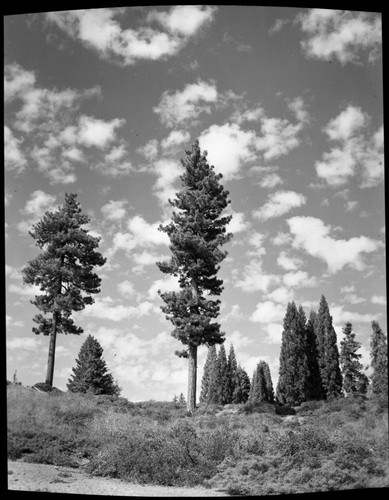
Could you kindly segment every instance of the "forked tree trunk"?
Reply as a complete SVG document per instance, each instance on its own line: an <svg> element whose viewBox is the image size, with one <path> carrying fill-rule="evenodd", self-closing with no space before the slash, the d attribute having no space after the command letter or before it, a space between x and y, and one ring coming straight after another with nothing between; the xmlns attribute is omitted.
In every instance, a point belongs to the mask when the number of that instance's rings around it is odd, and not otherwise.
<svg viewBox="0 0 389 500"><path fill-rule="evenodd" d="M50 336L49 347L48 360L46 378L46 384L53 385L54 366L55 358L56 341L57 333L57 312L53 312L53 321L52 330Z"/></svg>
<svg viewBox="0 0 389 500"><path fill-rule="evenodd" d="M187 409L192 415L195 410L196 404L196 397L197 375L197 346L189 346L188 359L188 388Z"/></svg>

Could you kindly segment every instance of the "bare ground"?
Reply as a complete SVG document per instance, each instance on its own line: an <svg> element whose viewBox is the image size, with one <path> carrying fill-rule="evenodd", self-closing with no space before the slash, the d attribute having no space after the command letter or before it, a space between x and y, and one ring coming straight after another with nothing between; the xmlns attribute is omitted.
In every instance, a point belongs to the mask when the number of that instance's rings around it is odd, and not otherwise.
<svg viewBox="0 0 389 500"><path fill-rule="evenodd" d="M135 484L125 482L119 479L90 476L81 470L68 467L40 464L8 460L8 490L81 494L123 496L186 497L230 496L228 494L214 490L199 487L193 488Z"/></svg>

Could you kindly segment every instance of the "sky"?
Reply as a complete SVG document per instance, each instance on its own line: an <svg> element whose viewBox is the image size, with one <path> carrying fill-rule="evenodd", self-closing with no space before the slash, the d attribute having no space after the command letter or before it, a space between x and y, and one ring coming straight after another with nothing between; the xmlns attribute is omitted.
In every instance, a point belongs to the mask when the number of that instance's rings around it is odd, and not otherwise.
<svg viewBox="0 0 389 500"><path fill-rule="evenodd" d="M53 385L64 391L82 344L90 333L100 342L107 367L122 388L122 396L130 400L168 400L187 391L187 361L173 354L183 346L171 336L172 326L159 308L163 304L157 290L177 290L177 281L159 271L156 262L170 258L169 239L157 226L168 223L173 210L168 202L180 188L181 159L197 138L232 199L226 213L233 215L228 229L233 235L218 276L224 281L219 319L227 353L232 343L238 361L250 376L260 359L268 362L275 387L277 383L283 319L290 300L303 307L306 315L317 309L322 293L327 299L339 342L345 322L351 320L365 365L369 363L371 323L375 319L386 333L386 295L382 53L381 13L284 7L171 5L44 12L4 16L4 100L6 327L7 380L15 376L26 386L45 380L49 337L34 335L32 318L40 311L30 303L38 289L23 283L21 269L40 252L28 232L44 213L62 205L66 193L74 193L90 220L86 228L100 239L99 250L108 262L95 270L102 279L101 292L95 296L95 303L72 315L76 324L84 329L82 336L58 335ZM203 345L198 352L198 394L207 350Z"/></svg>

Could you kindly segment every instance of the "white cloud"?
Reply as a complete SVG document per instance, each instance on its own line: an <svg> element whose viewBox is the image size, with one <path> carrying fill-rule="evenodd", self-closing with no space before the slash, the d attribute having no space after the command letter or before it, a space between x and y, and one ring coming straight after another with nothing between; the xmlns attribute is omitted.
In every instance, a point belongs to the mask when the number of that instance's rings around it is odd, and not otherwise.
<svg viewBox="0 0 389 500"><path fill-rule="evenodd" d="M239 288L246 292L251 292L259 291L266 292L271 284L275 281L275 277L272 275L266 274L263 270L261 261L256 259L252 259L244 267L241 278L234 280L234 286Z"/></svg>
<svg viewBox="0 0 389 500"><path fill-rule="evenodd" d="M143 251L139 253L132 253L131 257L135 265L132 266L132 271L136 273L140 273L144 271L145 266L155 265L159 261L164 260L167 256L159 254L158 255L147 251Z"/></svg>
<svg viewBox="0 0 389 500"><path fill-rule="evenodd" d="M366 125L368 118L366 114L362 112L361 108L349 105L346 109L339 114L336 118L330 121L324 130L331 140L342 140L344 141L349 139L353 136Z"/></svg>
<svg viewBox="0 0 389 500"><path fill-rule="evenodd" d="M166 29L171 33L187 36L192 36L206 23L210 22L214 15L216 9L212 6L179 5L177 5L168 12L151 11L148 15L148 21L156 20Z"/></svg>
<svg viewBox="0 0 389 500"><path fill-rule="evenodd" d="M309 277L308 272L299 270L297 271L291 271L282 275L282 280L285 285L291 288L294 288L299 286L308 287L314 286L318 283L315 277Z"/></svg>
<svg viewBox="0 0 389 500"><path fill-rule="evenodd" d="M325 9L312 9L307 12L299 15L296 20L301 26L302 30L308 37L301 42L302 48L308 57L327 60L334 58L338 59L342 65L349 63L359 63L361 59L361 53L367 53L369 62L374 61L379 56L381 49L382 28L380 15L373 13L345 11Z"/></svg>
<svg viewBox="0 0 389 500"><path fill-rule="evenodd" d="M7 328L14 327L22 327L24 326L24 322L20 320L16 320L11 316L7 314L6 315L6 326Z"/></svg>
<svg viewBox="0 0 389 500"><path fill-rule="evenodd" d="M267 337L263 340L266 342L272 344L281 344L282 340L283 325L282 324L281 319L279 323L270 323L263 326L263 327L267 333Z"/></svg>
<svg viewBox="0 0 389 500"><path fill-rule="evenodd" d="M110 121L106 121L92 117L84 116L80 116L79 122L78 141L87 146L94 146L103 149L110 143L115 140L115 130L120 127L126 122L122 119L114 119Z"/></svg>
<svg viewBox="0 0 389 500"><path fill-rule="evenodd" d="M278 217L287 213L294 208L299 207L306 203L306 198L301 194L297 193L293 191L278 191L268 196L268 200L260 209L253 211L253 217L257 218L261 220L266 220L270 218Z"/></svg>
<svg viewBox="0 0 389 500"><path fill-rule="evenodd" d="M154 281L154 282L150 287L148 291L148 297L151 299L156 299L158 296L158 291L164 292L173 291L177 292L181 290L178 282L178 278L174 276L167 276L169 277L159 279Z"/></svg>
<svg viewBox="0 0 389 500"><path fill-rule="evenodd" d="M86 47L95 50L101 58L124 65L131 65L140 60L154 60L164 59L178 53L197 32L203 26L212 20L215 8L208 6L173 6L168 12L152 11L148 14L145 25L135 29L123 29L117 20L126 10L121 8L79 10L63 12L51 12L47 14L48 21L55 24L72 38L81 41ZM151 28L150 23L156 20L166 31ZM191 18L185 17L190 13Z"/></svg>
<svg viewBox="0 0 389 500"><path fill-rule="evenodd" d="M283 305L270 301L266 301L257 303L255 311L251 315L249 319L253 322L257 322L265 324L273 323L282 322L285 315L285 308Z"/></svg>
<svg viewBox="0 0 389 500"><path fill-rule="evenodd" d="M114 221L114 222L123 220L123 218L127 215L126 206L128 203L128 201L123 199L124 200L111 200L107 203L102 206L101 209L105 219L108 221Z"/></svg>
<svg viewBox="0 0 389 500"><path fill-rule="evenodd" d="M303 263L301 259L294 257L288 256L285 251L282 251L279 255L277 259L277 264L287 271L295 271L299 269L302 265Z"/></svg>
<svg viewBox="0 0 389 500"><path fill-rule="evenodd" d="M21 98L33 88L35 84L36 78L34 72L25 70L17 63L13 63L5 66L4 73L4 98L6 103L16 99Z"/></svg>
<svg viewBox="0 0 389 500"><path fill-rule="evenodd" d="M109 296L101 298L97 297L94 303L83 310L80 314L84 316L88 316L118 322L127 319L149 315L152 313L158 313L161 311L155 305L147 301L141 302L135 306L119 304Z"/></svg>
<svg viewBox="0 0 389 500"><path fill-rule="evenodd" d="M159 116L162 123L170 127L190 121L192 125L194 120L202 113L211 113L212 108L209 104L216 104L218 97L217 89L213 81L207 82L198 79L197 83L187 85L182 91L178 91L174 93L164 92L158 105L153 108L154 112Z"/></svg>
<svg viewBox="0 0 389 500"><path fill-rule="evenodd" d="M376 314L363 313L348 311L344 310L344 305L337 305L331 304L330 309L334 324L342 325L346 322L350 322L355 323L359 322L362 323L370 323L374 320L376 320Z"/></svg>
<svg viewBox="0 0 389 500"><path fill-rule="evenodd" d="M58 207L55 206L56 196L48 194L41 190L36 190L29 196L31 197L27 200L23 209L21 209L21 213L28 218L18 223L18 229L22 232L26 233L30 230L32 225L40 220L46 211L52 211Z"/></svg>
<svg viewBox="0 0 389 500"><path fill-rule="evenodd" d="M385 296L373 295L371 298L371 302L375 304L384 305L386 305L386 298Z"/></svg>
<svg viewBox="0 0 389 500"><path fill-rule="evenodd" d="M152 163L151 170L157 175L157 179L154 185L154 192L162 205L167 205L169 199L173 199L177 190L174 186L175 181L182 175L183 171L181 164L177 161L172 159L163 158Z"/></svg>
<svg viewBox="0 0 389 500"><path fill-rule="evenodd" d="M19 338L7 339L6 344L7 349L12 350L17 349L15 350L20 350L35 351L41 348L39 340L35 337L17 337Z"/></svg>
<svg viewBox="0 0 389 500"><path fill-rule="evenodd" d="M158 154L158 141L155 139L150 139L144 146L140 147L136 150L139 154L143 155L147 160L151 161L156 159Z"/></svg>
<svg viewBox="0 0 389 500"><path fill-rule="evenodd" d="M124 297L128 298L132 297L135 293L135 289L133 284L130 280L125 280L125 281L118 283L117 287L119 291Z"/></svg>
<svg viewBox="0 0 389 500"><path fill-rule="evenodd" d="M161 245L169 245L170 241L166 233L158 230L159 222L149 224L143 217L136 215L128 219L127 226L128 231L126 232L119 231L114 234L112 240L112 247L105 254L111 258L119 250L124 250L130 257L135 248L150 248Z"/></svg>
<svg viewBox="0 0 389 500"><path fill-rule="evenodd" d="M255 132L242 130L238 124L234 124L227 123L221 126L217 125L213 125L201 133L199 139L200 148L208 152L208 160L209 164L214 166L217 173L222 173L226 180L232 179L238 175L244 164L256 158L255 148L256 136Z"/></svg>
<svg viewBox="0 0 389 500"><path fill-rule="evenodd" d="M292 244L294 248L300 248L304 250L309 254L326 262L329 272L334 273L340 270L345 266L349 266L357 270L363 270L365 267L362 254L374 252L382 246L380 242L364 236L353 237L348 240L340 239L336 239L330 236L331 227L325 225L321 219L307 216L296 216L287 220L293 239Z"/></svg>
<svg viewBox="0 0 389 500"><path fill-rule="evenodd" d="M271 293L267 293L266 297L270 299L271 301L282 304L286 304L291 300L293 300L293 296L294 294L293 290L289 289L284 286L274 289Z"/></svg>
<svg viewBox="0 0 389 500"><path fill-rule="evenodd" d="M245 231L250 228L250 224L245 220L245 216L244 212L239 212L231 211L232 218L228 225L226 227L226 231L235 234Z"/></svg>
<svg viewBox="0 0 389 500"><path fill-rule="evenodd" d="M222 322L226 322L232 320L236 320L242 318L242 313L239 305L238 304L234 304L229 308L227 313L223 313L223 315L221 319ZM235 345L231 339L230 337L230 341ZM234 332L237 334L240 332Z"/></svg>
<svg viewBox="0 0 389 500"><path fill-rule="evenodd" d="M169 135L161 141L161 147L165 150L188 142L190 138L190 134L186 131L178 130L172 130Z"/></svg>
<svg viewBox="0 0 389 500"><path fill-rule="evenodd" d="M22 173L25 169L28 163L25 155L21 147L23 139L17 139L8 126L4 126L4 154L5 168L10 171L14 171L18 174Z"/></svg>

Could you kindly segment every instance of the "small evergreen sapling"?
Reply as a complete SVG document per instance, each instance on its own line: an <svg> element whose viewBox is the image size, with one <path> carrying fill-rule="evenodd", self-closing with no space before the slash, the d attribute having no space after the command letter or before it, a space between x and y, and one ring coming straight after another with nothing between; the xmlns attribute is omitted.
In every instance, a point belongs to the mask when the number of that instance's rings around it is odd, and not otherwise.
<svg viewBox="0 0 389 500"><path fill-rule="evenodd" d="M120 389L118 385L114 380L112 374L109 373L104 359L102 358L103 350L100 344L91 334L87 338L80 348L78 359L76 359L76 366L72 370L73 373L67 384L68 391L79 393L91 393L97 395L103 394L112 395L120 395Z"/></svg>

